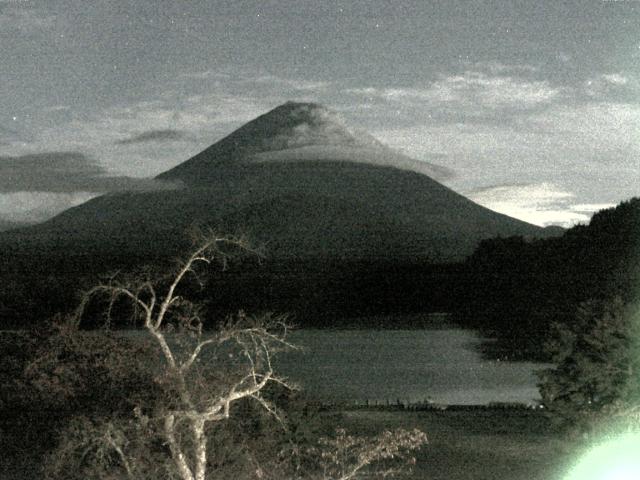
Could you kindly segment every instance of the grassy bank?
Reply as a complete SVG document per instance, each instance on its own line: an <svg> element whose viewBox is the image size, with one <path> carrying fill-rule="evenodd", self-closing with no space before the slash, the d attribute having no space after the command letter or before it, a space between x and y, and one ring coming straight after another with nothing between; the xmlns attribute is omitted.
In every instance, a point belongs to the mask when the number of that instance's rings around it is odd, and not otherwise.
<svg viewBox="0 0 640 480"><path fill-rule="evenodd" d="M416 466L411 479L439 480L560 480L575 455L573 447L550 427L541 412L517 410L488 410L414 412L404 411L357 410L343 412L340 421L349 431L361 434L374 434L384 429L403 428L419 428L427 433L430 444L418 453Z"/></svg>

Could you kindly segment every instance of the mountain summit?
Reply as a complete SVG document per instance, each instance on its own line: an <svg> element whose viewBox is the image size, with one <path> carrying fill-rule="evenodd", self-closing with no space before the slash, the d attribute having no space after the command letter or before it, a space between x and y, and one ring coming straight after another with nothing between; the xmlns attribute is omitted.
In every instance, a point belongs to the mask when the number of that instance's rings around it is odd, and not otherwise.
<svg viewBox="0 0 640 480"><path fill-rule="evenodd" d="M163 180L177 180L194 185L208 181L217 167L233 163L237 165L264 162L292 162L328 160L354 162L388 166L424 173L440 180L452 175L451 171L444 167L412 159L392 150L365 132L350 128L339 115L317 103L301 103L289 101L254 119L194 157L157 177Z"/></svg>

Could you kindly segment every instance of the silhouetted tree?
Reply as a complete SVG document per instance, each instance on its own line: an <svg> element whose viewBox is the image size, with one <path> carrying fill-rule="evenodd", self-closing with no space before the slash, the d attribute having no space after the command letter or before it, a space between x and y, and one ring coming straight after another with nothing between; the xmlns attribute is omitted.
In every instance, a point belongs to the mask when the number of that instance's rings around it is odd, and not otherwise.
<svg viewBox="0 0 640 480"><path fill-rule="evenodd" d="M637 299L640 288L640 198L634 198L615 207L597 212L588 225L578 225L568 230L560 237L536 240L528 240L517 237L484 240L464 264L469 284L458 308L464 323L496 336L511 355L544 359L542 345L547 340L553 323L572 323L577 306L590 299L602 300L619 296L628 303Z"/></svg>
<svg viewBox="0 0 640 480"><path fill-rule="evenodd" d="M618 296L610 301L591 301L581 304L571 324L555 324L555 338L547 346L557 367L541 371L539 385L543 403L552 419L565 426L584 433L597 426L602 420L613 421L615 416L628 426L637 424L637 416L640 411L640 340L637 336L640 332L640 319L638 307L626 305Z"/></svg>

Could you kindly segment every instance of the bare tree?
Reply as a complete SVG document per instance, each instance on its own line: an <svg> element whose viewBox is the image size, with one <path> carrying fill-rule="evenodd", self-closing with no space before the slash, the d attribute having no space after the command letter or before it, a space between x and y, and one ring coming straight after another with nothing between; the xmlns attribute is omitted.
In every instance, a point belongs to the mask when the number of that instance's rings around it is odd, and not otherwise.
<svg viewBox="0 0 640 480"><path fill-rule="evenodd" d="M146 276L123 282L114 278L89 290L84 296L74 318L79 324L92 299L102 296L107 298L107 323L113 309L123 298L133 306L133 319L142 325L141 331L155 343L161 352L162 362L157 368L157 379L170 394L152 416L158 424L158 430L169 451L172 465L180 480L206 480L209 453L207 430L211 425L229 418L232 404L242 399L253 399L272 414L278 416L275 408L261 393L269 383L277 383L288 388L286 381L274 373L271 354L280 349L294 347L286 340L287 326L281 317L249 317L242 312L212 332L204 332L200 309L180 294L180 289L190 275L200 281L196 267L216 261L226 262L228 247L248 249L245 243L238 239L210 235L203 239L190 256L181 262L172 275L159 281ZM124 437L115 431L112 423L104 425L98 438L112 450L129 478L137 478L135 457L128 454ZM136 412L141 420L143 414L141 409Z"/></svg>
<svg viewBox="0 0 640 480"><path fill-rule="evenodd" d="M241 477L343 480L362 478L386 478L406 473L416 459L408 454L426 444L426 436L418 430L387 432L372 438L352 436L338 428L335 438L321 437L317 446L299 445L289 439L286 448L275 442L276 449L261 459L251 453L243 454L247 464L235 463L240 452L223 428L216 428L233 415L232 406L252 401L271 417L280 420L279 413L265 393L270 384L290 390L291 385L273 372L272 355L281 350L295 348L287 339L288 327L283 317L250 317L241 311L211 331L204 330L203 310L189 299L189 284L201 285L202 268L216 261L224 264L235 249L249 250L247 244L239 239L209 235L201 238L191 255L179 262L169 275L155 276L148 272L126 279L116 275L87 291L74 315L58 319L57 331L30 368L45 394L59 398L58 405L86 390L118 390L124 385L140 385L146 392L127 390L119 408L109 408L113 394L100 395L100 404L71 419L45 469L48 478L70 478L202 480L237 475L220 470L219 458L223 458L222 468L248 468ZM101 332L81 330L81 323L96 310L106 312ZM109 330L113 317L128 315L138 328L123 334ZM84 395L79 403L93 401Z"/></svg>

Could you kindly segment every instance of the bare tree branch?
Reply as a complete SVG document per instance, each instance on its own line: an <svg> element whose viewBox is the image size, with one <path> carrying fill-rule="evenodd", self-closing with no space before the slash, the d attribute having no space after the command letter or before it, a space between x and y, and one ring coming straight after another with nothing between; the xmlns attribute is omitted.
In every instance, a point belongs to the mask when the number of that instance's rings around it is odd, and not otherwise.
<svg viewBox="0 0 640 480"><path fill-rule="evenodd" d="M243 239L221 236L208 232L185 260L181 261L171 275L154 279L147 274L121 281L116 274L86 292L75 313L75 325L79 325L94 297L106 299L106 327L110 325L112 316L119 306L118 301L123 298L133 306L133 321L142 320L142 329L155 341L161 352L165 364L157 366L163 371L160 378L175 395L157 410L156 415L162 426L160 430L170 450L172 462L181 480L205 480L207 464L207 444L206 429L208 424L229 418L232 404L241 399L252 399L280 421L274 406L259 393L271 382L289 388L285 379L274 376L271 360L272 350L296 348L286 340L288 329L283 317L248 318L242 311L209 337L205 337L199 308L181 295L180 289L187 276L192 275L201 286L202 281L196 267L209 265L215 261L225 266L229 256L228 248L254 252ZM230 351L237 353L240 361L230 367L211 364L217 351ZM110 436L110 445L118 455L129 477L135 476L122 447ZM194 368L201 360L209 363L208 369ZM222 383L211 382L211 374Z"/></svg>

